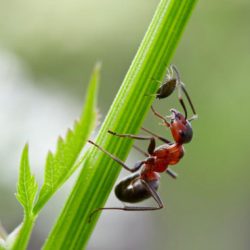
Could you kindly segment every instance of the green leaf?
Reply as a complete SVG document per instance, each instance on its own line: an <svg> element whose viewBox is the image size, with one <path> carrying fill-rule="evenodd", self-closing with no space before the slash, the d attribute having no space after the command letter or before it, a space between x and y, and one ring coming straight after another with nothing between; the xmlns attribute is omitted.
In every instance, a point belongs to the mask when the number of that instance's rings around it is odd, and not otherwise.
<svg viewBox="0 0 250 250"><path fill-rule="evenodd" d="M45 181L40 192L38 199L34 207L33 206L38 187L33 176L30 173L30 169L28 159L28 146L26 145L23 152L21 163L17 197L20 202L25 208L25 214L23 222L10 234L5 242L0 242L1 243L0 247L5 247L5 249L18 250L23 250L27 249L28 242L36 219L38 213L45 203L82 162L83 158L76 164L74 164L95 123L97 115L95 109L96 92L99 78L100 64L96 65L96 66L92 76L88 92L86 98L86 103L79 121L75 123L73 130L68 130L65 141L60 137L58 140L57 148L55 154L48 153L45 172Z"/></svg>
<svg viewBox="0 0 250 250"><path fill-rule="evenodd" d="M24 209L26 216L28 216L32 215L33 204L35 199L38 188L38 185L34 177L31 173L30 168L28 154L28 145L26 144L23 150L22 156L21 158L20 169L17 187L17 192L16 197L20 203L24 208Z"/></svg>
<svg viewBox="0 0 250 250"><path fill-rule="evenodd" d="M80 164L74 165L82 149L90 135L95 125L97 119L96 102L97 89L99 80L100 68L100 64L97 64L94 70L91 78L89 87L88 92L86 96L86 100L82 114L79 120L75 122L73 130L69 129L64 140L59 136L55 153L49 152L47 156L45 171L45 178L44 183L39 194L39 197L34 209L34 213L37 214L38 212L44 205L48 200L69 177Z"/></svg>
<svg viewBox="0 0 250 250"><path fill-rule="evenodd" d="M166 69L174 52L189 17L197 0L161 0L152 21L126 76L122 85L108 113L95 141L109 152L115 155L122 160L126 159L133 142L131 139L123 139L114 137L107 133L108 128L119 133L126 133L137 134L154 99L154 97L147 96L157 92L158 84L151 79L162 79L166 73ZM107 198L120 171L121 167L109 157L96 148L92 147L87 154L84 166L61 214L58 220L48 238L44 246L43 250L59 250L63 249L72 250L85 249L86 245L100 213L97 213L89 224L89 215L97 208L103 207Z"/></svg>

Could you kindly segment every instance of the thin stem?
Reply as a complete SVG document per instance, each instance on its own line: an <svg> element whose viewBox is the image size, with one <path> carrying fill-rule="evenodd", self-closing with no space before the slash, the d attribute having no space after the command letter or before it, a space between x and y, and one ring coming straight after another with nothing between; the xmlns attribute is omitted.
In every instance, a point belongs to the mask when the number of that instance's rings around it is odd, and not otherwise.
<svg viewBox="0 0 250 250"><path fill-rule="evenodd" d="M25 215L24 219L20 228L20 230L16 239L15 238L15 243L13 247L11 247L11 250L16 250L27 249L28 241L29 243L30 236L32 232L33 226L35 222L36 217L32 215L27 216Z"/></svg>

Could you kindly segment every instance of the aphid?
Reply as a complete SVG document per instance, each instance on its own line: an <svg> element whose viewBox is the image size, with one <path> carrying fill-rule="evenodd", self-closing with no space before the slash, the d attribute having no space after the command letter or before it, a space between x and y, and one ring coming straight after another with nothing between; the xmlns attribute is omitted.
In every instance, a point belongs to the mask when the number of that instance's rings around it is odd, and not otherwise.
<svg viewBox="0 0 250 250"><path fill-rule="evenodd" d="M183 102L181 93L184 92L185 96L186 96L188 101L190 105L194 115L196 115L196 112L189 96L187 92L184 84L181 80L180 78L180 74L176 66L172 64L171 64L167 71L167 74L165 79L162 84L157 91L157 93L155 95L157 99L162 99L167 97L171 95L177 87L178 93L178 98L184 110L185 116L186 119L187 117L187 111L185 106ZM192 117L195 118L197 117Z"/></svg>
<svg viewBox="0 0 250 250"><path fill-rule="evenodd" d="M166 119L152 107L151 108L154 115L162 120L164 126L169 128L173 137L173 142L152 132L144 128L142 129L151 136L124 134L120 134L109 130L108 133L114 136L140 140L148 140L149 144L146 152L135 146L135 148L145 155L145 159L138 162L131 168L115 156L110 153L100 146L89 140L88 142L90 143L106 154L132 174L120 181L115 188L115 194L118 199L123 202L134 203L140 202L151 197L152 197L158 205L153 207L149 206L136 206L110 207L98 208L91 213L90 218L91 219L94 213L101 210L112 210L135 211L142 211L157 210L163 208L163 203L157 192L159 185L160 173L167 172L171 177L175 178L178 176L168 166L177 164L184 155L184 149L183 144L190 142L192 140L193 132L190 122L197 117L192 103L183 85L180 85L180 79L177 79L177 86L183 86L179 89L184 91L187 97L194 114L189 120L187 117L187 110L181 95L181 90L179 93L179 100L184 110L185 116L175 109L170 109L171 115L167 117L170 121ZM164 143L158 147L156 147L156 138Z"/></svg>

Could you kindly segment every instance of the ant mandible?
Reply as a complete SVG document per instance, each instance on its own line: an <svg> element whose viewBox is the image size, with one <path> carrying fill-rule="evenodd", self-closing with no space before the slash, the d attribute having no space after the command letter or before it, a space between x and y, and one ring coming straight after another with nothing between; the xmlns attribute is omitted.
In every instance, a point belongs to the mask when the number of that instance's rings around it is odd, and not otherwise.
<svg viewBox="0 0 250 250"><path fill-rule="evenodd" d="M147 206L142 207L136 206L112 207L108 207L98 208L91 213L90 220L95 212L102 210L144 211L163 209L163 203L157 192L159 185L160 176L159 173L165 172L169 174L171 177L176 178L177 174L171 170L168 166L177 164L184 154L184 149L183 144L190 142L192 138L193 134L192 128L190 122L197 117L194 107L184 85L180 80L179 72L175 66L171 65L170 69L175 72L176 76L171 75L161 86L158 90L156 96L161 99L170 95L177 86L178 90L178 99L184 111L185 116L175 109L170 109L171 115L166 118L170 118L170 123L166 119L151 106L152 113L162 120L164 126L169 127L174 140L173 142L152 132L145 128L141 128L152 136L146 136L126 134L119 134L110 130L107 132L114 136L142 140L149 140L149 143L147 153L135 146L133 146L147 157L143 160L136 163L133 168L128 167L125 163L92 141L87 141L106 154L132 174L120 181L115 188L115 194L118 199L123 202L136 203L152 197L156 202L158 206L152 207ZM187 117L187 109L182 98L182 91L187 98L193 112L193 116L189 119ZM156 148L156 139L157 139L165 143Z"/></svg>

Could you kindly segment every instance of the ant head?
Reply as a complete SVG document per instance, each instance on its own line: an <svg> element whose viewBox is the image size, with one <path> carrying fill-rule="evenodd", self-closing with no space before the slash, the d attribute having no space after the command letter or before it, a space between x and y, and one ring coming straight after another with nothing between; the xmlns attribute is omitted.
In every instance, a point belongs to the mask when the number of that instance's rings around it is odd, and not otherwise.
<svg viewBox="0 0 250 250"><path fill-rule="evenodd" d="M170 129L174 139L176 142L182 144L190 142L192 139L193 133L192 128L190 122L186 119L184 115L183 115L178 111L174 109L169 110L172 112L171 120L170 125Z"/></svg>

